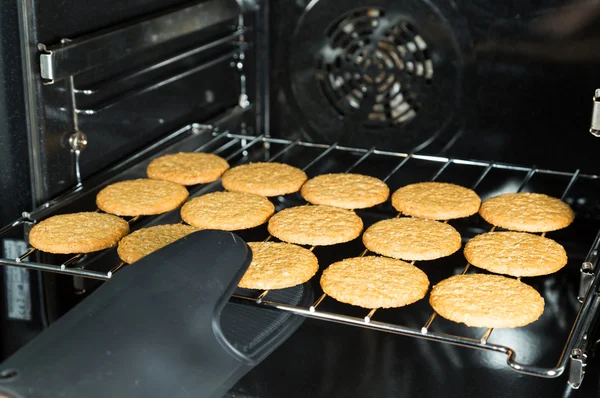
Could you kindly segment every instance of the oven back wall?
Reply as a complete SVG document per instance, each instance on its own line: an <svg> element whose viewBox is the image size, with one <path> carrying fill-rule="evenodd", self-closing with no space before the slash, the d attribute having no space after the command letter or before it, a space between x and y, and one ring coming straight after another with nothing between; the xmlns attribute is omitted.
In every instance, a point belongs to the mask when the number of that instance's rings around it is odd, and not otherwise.
<svg viewBox="0 0 600 398"><path fill-rule="evenodd" d="M600 84L598 48L600 33L594 26L600 17L600 7L593 1L538 0L512 1L474 0L380 0L369 2L330 0L271 2L272 87L271 96L272 132L357 146L406 151L421 149L427 153L445 153L451 156L484 159L570 170L578 168L596 173L595 151L599 143L588 132L594 91Z"/></svg>

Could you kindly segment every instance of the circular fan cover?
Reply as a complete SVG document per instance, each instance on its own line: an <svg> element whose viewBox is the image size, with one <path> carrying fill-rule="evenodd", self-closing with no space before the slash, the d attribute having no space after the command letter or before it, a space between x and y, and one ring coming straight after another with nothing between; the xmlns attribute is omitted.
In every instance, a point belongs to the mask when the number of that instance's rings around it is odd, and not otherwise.
<svg viewBox="0 0 600 398"><path fill-rule="evenodd" d="M367 113L364 127L371 128L406 124L416 116L421 106L419 96L432 82L434 71L426 42L411 23L406 21L383 29L379 29L383 24L384 10L369 8L346 12L343 16L333 23L326 33L332 56L325 58L317 57L317 78L326 97L341 115L349 115L361 110ZM373 97L372 101L367 100L369 96Z"/></svg>
<svg viewBox="0 0 600 398"><path fill-rule="evenodd" d="M460 97L460 54L453 30L439 9L422 0L378 0L370 7L359 6L365 2L320 0L305 12L296 27L289 56L290 80L292 95L306 123L305 129L316 138L365 146L373 145L406 149L428 142L450 124Z"/></svg>

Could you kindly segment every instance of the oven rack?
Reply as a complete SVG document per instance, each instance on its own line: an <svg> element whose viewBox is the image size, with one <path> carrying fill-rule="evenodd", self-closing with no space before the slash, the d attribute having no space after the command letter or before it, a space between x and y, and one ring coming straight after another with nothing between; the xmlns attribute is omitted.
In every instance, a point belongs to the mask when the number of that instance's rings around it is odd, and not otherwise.
<svg viewBox="0 0 600 398"><path fill-rule="evenodd" d="M598 295L600 279L596 277L595 269L600 248L600 234L598 234L581 267L580 301L582 302L572 328L556 365L550 368L517 362L517 351L510 347L488 342L493 329L488 329L482 337L478 339L432 331L430 327L435 317L435 311L421 329L374 320L375 309L362 318L324 311L316 309L327 296L322 295L308 308L268 300L268 291L264 291L255 297L235 296L231 300L290 312L297 315L434 341L505 354L508 367L520 373L547 378L559 377L570 364L569 385L577 389L583 380L587 357L587 334L593 324L600 302ZM217 131L213 126L195 124L180 130L199 129L195 134L211 133L213 138L196 150L201 151L219 142L226 141L212 153L219 153L229 148L240 147L225 159L230 160L241 155L240 164L244 161L249 151L256 147L269 148L272 144L283 145L282 149L267 156L266 161L274 161L296 146L315 149L320 152L304 167L304 171L336 152L354 153L360 157L344 172L350 172L372 155L396 158L400 161L382 180L387 181L411 160L416 159L437 163L440 167L430 180L437 180L451 164L481 167L482 172L471 188L476 188L493 168L527 172L517 191L521 191L535 174L544 174L565 177L568 181L562 195L563 199L579 179L600 179L597 175L584 174L579 171L568 172L526 167L486 161L457 159L447 157L379 150L375 148L358 148L340 145L336 143L329 145L296 140L273 138L262 135L256 136ZM0 265L15 266L36 270L102 280L109 280L122 264L105 273L72 266L83 261L84 255L78 254L61 264L56 265L24 261L34 250L29 250L15 259L0 259ZM31 224L37 221L25 216L0 229L0 236L20 225ZM192 189L192 195L202 190L201 186ZM43 205L44 214L51 205ZM468 271L468 263L463 272ZM36 214L40 208L31 213Z"/></svg>

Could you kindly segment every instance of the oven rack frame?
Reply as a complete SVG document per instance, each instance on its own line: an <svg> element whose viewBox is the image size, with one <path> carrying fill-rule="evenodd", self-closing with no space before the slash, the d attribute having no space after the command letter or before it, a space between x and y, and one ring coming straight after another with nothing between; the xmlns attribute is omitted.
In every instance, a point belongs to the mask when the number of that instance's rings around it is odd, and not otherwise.
<svg viewBox="0 0 600 398"><path fill-rule="evenodd" d="M488 342L493 329L488 329L480 339L432 331L430 327L436 315L435 311L421 329L374 320L374 308L364 318L317 310L318 305L327 297L324 293L309 308L268 300L268 291L263 291L255 297L233 295L232 301L289 312L296 315L433 341L504 354L508 366L519 373L546 378L559 378L569 366L568 384L574 389L579 388L584 377L587 360L588 334L595 322L595 316L600 308L600 279L595 271L600 247L600 235L599 231L580 269L580 284L578 298L581 304L566 342L555 367L544 367L531 364L524 364L517 361L517 351L510 347ZM218 153L238 145L238 149L225 159L230 160L242 154L242 161L251 149L257 145L269 148L271 144L284 145L278 152L268 155L266 161L274 161L296 146L321 150L302 170L308 169L335 151L353 153L360 156L345 172L349 172L372 155L377 155L396 158L401 161L382 179L386 181L412 159L431 161L441 165L430 181L435 180L452 164L482 167L483 171L471 188L476 189L492 169L501 169L525 172L525 176L518 189L522 190L536 173L565 177L569 179L561 197L564 198L579 179L600 179L598 175L584 174L577 170L573 173L486 161L458 159L448 157L380 150L374 148L358 148L334 144L323 144L297 140L274 138L263 135L254 136L221 131L213 125L191 124L173 133L172 138L191 132L196 135L210 133L213 138L195 150L200 151L222 140L228 141L211 153ZM25 261L36 249L30 249L16 259L0 258L0 265L10 266L100 280L109 280L124 264L119 264L106 273L72 265L81 264L86 255L77 254L59 265ZM37 220L32 215L46 213L61 203L61 197L47 203L0 229L0 236L21 225L33 225ZM66 194L67 198L88 189L79 185L74 191ZM191 196L203 187L192 189ZM466 273L470 266L468 263L462 273ZM132 222L139 218L135 217L127 221Z"/></svg>

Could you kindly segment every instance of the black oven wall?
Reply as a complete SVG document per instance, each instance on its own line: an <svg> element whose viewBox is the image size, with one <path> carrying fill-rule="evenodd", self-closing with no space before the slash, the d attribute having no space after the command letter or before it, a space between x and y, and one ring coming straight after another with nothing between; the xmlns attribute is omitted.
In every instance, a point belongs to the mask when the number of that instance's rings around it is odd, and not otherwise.
<svg viewBox="0 0 600 398"><path fill-rule="evenodd" d="M272 133L359 146L408 151L421 149L427 153L444 153L451 156L494 160L561 169L595 172L595 139L588 133L593 94L598 84L600 31L593 28L600 16L600 7L590 8L594 1L535 0L515 1L472 0L467 1L381 0L371 2L324 0L316 1L271 2L272 62L271 97Z"/></svg>

